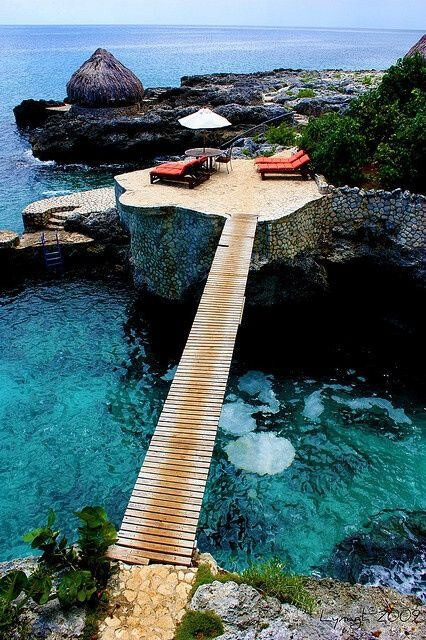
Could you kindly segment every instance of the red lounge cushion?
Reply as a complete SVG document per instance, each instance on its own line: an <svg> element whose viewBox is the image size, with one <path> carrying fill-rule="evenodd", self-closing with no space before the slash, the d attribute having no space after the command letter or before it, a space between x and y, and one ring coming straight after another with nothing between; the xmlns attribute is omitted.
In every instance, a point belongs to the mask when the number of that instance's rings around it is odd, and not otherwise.
<svg viewBox="0 0 426 640"><path fill-rule="evenodd" d="M151 175L166 175L181 176L185 174L186 168L183 166L165 166L161 165L155 169L151 171Z"/></svg>
<svg viewBox="0 0 426 640"><path fill-rule="evenodd" d="M292 162L292 166L295 168L298 168L306 164L310 161L310 157L306 154L305 154Z"/></svg>
<svg viewBox="0 0 426 640"><path fill-rule="evenodd" d="M305 153L305 151L301 149L296 153L291 156L290 160L293 161L297 159L302 157Z"/></svg>

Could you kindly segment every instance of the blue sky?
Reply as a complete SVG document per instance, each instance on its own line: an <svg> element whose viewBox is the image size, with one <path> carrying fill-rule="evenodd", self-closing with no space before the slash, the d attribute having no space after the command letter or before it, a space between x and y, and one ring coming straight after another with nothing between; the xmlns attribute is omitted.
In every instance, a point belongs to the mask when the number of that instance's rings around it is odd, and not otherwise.
<svg viewBox="0 0 426 640"><path fill-rule="evenodd" d="M374 28L413 29L426 30L426 0L155 0L151 1L143 0L3 0L0 7L0 24L150 24L296 26Z"/></svg>

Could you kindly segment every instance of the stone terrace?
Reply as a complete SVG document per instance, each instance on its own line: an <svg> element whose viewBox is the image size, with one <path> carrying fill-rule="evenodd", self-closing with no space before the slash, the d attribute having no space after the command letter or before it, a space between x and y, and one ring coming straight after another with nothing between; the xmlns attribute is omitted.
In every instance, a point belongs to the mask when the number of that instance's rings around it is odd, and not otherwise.
<svg viewBox="0 0 426 640"><path fill-rule="evenodd" d="M139 209L176 206L184 209L206 213L226 216L244 213L259 215L259 221L273 220L290 214L309 202L318 199L321 195L314 180L305 180L298 178L275 177L263 181L255 169L253 160L233 160L234 170L227 174L226 170L214 173L209 180L194 189L190 189L186 186L163 184L150 185L149 170L135 171L117 176L116 180L124 192L119 198L121 206Z"/></svg>

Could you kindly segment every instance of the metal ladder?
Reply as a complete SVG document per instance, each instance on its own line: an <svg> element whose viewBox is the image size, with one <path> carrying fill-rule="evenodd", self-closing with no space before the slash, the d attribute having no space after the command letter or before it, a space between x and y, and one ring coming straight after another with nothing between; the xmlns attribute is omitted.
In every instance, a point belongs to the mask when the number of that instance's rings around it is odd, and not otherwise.
<svg viewBox="0 0 426 640"><path fill-rule="evenodd" d="M59 240L58 233L55 234L56 244L52 249L48 249L46 244L46 240L44 232L41 235L41 243L42 247L45 266L47 270L63 271L64 267L64 263L63 256L60 245Z"/></svg>

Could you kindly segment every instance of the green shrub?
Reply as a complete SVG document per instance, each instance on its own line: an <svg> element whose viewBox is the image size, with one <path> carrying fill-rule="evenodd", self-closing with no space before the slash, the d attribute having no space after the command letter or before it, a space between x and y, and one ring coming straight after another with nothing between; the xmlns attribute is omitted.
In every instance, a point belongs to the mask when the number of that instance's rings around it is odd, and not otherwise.
<svg viewBox="0 0 426 640"><path fill-rule="evenodd" d="M298 91L296 98L312 98L316 96L316 92L312 89L310 88L303 88Z"/></svg>
<svg viewBox="0 0 426 640"><path fill-rule="evenodd" d="M224 628L221 619L215 613L211 612L187 611L183 617L176 631L175 640L210 640L224 633Z"/></svg>
<svg viewBox="0 0 426 640"><path fill-rule="evenodd" d="M419 192L425 192L424 167L426 163L425 132L426 104L426 60L419 54L400 60L385 73L380 85L352 101L346 115L326 114L310 121L304 130L300 144L312 156L312 167L323 174L336 185L349 184L359 184L363 179L362 169L366 165L376 163L381 186L388 188L400 187ZM368 86L372 83L372 76L365 76L362 82Z"/></svg>
<svg viewBox="0 0 426 640"><path fill-rule="evenodd" d="M62 606L67 607L77 604L86 604L103 598L103 588L109 576L110 564L105 555L107 548L117 540L116 530L101 507L86 507L75 514L83 523L79 528L79 537L77 543L69 545L65 536L61 535L60 530L55 528L56 515L53 510L49 510L46 525L35 529L26 534L23 539L30 544L32 549L36 549L42 552L36 569L28 576L22 571L9 571L0 581L0 629L15 626L20 613L30 599L41 606L54 598L58 598ZM53 576L55 572L58 585L56 593L53 589Z"/></svg>
<svg viewBox="0 0 426 640"><path fill-rule="evenodd" d="M371 86L372 82L372 77L367 75L362 78L362 83L367 86Z"/></svg>
<svg viewBox="0 0 426 640"><path fill-rule="evenodd" d="M272 559L264 563L251 566L241 573L241 581L261 591L267 595L275 597L282 602L289 603L311 614L315 607L315 601L306 589L304 585L304 578L300 576L296 576L285 572L285 565L277 559Z"/></svg>
<svg viewBox="0 0 426 640"><path fill-rule="evenodd" d="M362 174L361 170L367 159L367 149L364 137L358 124L355 119L333 113L328 113L310 120L303 132L300 143L300 147L306 150L311 157L311 165L314 170L324 173L329 180L337 186L345 184L353 185L360 181Z"/></svg>
<svg viewBox="0 0 426 640"><path fill-rule="evenodd" d="M211 572L210 566L204 565L200 565L197 571L196 577L190 593L189 598L191 599L197 590L200 586L206 584L210 584L216 581L223 583L231 581L241 583L241 579L240 575L235 573L221 572L215 575Z"/></svg>
<svg viewBox="0 0 426 640"><path fill-rule="evenodd" d="M247 157L251 157L251 151L247 148L242 148L242 154Z"/></svg>
<svg viewBox="0 0 426 640"><path fill-rule="evenodd" d="M285 146L291 146L295 144L297 138L297 134L292 127L283 122L279 125L274 127L269 127L265 133L265 140L271 144L275 144Z"/></svg>
<svg viewBox="0 0 426 640"><path fill-rule="evenodd" d="M424 189L426 150L426 110L414 117L404 119L393 135L389 138L388 142L379 143L375 157L378 163L380 180L383 187L387 189L393 189L401 186L413 191Z"/></svg>

